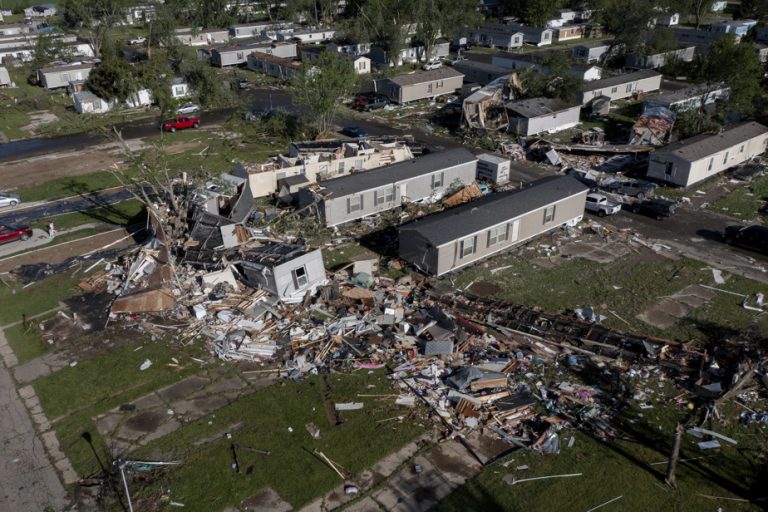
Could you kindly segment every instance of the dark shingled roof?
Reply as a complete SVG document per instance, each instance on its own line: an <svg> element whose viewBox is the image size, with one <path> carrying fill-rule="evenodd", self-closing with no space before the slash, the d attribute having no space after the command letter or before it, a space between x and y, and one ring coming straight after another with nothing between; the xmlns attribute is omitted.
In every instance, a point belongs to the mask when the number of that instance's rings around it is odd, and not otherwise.
<svg viewBox="0 0 768 512"><path fill-rule="evenodd" d="M506 103L506 108L521 117L526 118L535 118L543 115L547 115L571 109L577 106L556 98L551 98L539 97L520 100L512 101Z"/></svg>
<svg viewBox="0 0 768 512"><path fill-rule="evenodd" d="M412 85L456 77L463 77L463 74L449 67L444 66L437 69L416 71L411 73L398 75L390 78L388 80L402 87Z"/></svg>
<svg viewBox="0 0 768 512"><path fill-rule="evenodd" d="M585 83L583 89L585 92L628 83L633 81L650 78L656 76L661 76L661 74L654 70L640 70L635 72L618 75Z"/></svg>
<svg viewBox="0 0 768 512"><path fill-rule="evenodd" d="M577 194L587 192L589 188L571 176L556 176L536 181L527 188L492 194L473 202L422 218L401 227L399 232L415 231L434 246L437 247L512 219L550 204Z"/></svg>
<svg viewBox="0 0 768 512"><path fill-rule="evenodd" d="M696 161L732 147L738 144L768 132L768 127L755 122L747 122L735 126L718 134L703 134L670 144L654 152L655 155L672 154L691 162Z"/></svg>
<svg viewBox="0 0 768 512"><path fill-rule="evenodd" d="M324 190L331 193L333 198L337 198L373 189L444 169L477 160L473 154L464 148L455 148L444 151L431 153L413 160L403 162L376 169L356 173L346 176L320 182Z"/></svg>

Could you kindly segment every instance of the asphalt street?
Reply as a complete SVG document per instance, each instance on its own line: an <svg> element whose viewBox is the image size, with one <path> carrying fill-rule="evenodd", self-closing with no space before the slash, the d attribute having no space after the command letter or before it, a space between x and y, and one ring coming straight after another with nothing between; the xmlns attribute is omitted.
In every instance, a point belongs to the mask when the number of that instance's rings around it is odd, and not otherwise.
<svg viewBox="0 0 768 512"><path fill-rule="evenodd" d="M126 189L111 189L106 191L79 195L59 200L26 207L23 204L13 209L0 209L0 224L18 225L67 213L83 211L92 208L106 207L113 204L133 198L132 194ZM101 221L96 214L94 222Z"/></svg>

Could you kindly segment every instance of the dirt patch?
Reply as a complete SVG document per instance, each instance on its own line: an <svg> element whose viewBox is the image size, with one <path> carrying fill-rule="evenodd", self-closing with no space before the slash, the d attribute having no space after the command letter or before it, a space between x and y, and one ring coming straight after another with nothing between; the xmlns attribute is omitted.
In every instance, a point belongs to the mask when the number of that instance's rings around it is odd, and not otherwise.
<svg viewBox="0 0 768 512"><path fill-rule="evenodd" d="M677 293L671 296L662 298L659 302L636 317L644 322L659 328L664 329L670 328L680 319L688 315L691 311L708 303L714 297L715 293L698 285L691 285L684 288Z"/></svg>
<svg viewBox="0 0 768 512"><path fill-rule="evenodd" d="M192 141L190 142L180 143L174 144L165 148L165 153L170 154L177 154L182 153L189 150L199 148L202 150L201 143Z"/></svg>
<svg viewBox="0 0 768 512"><path fill-rule="evenodd" d="M42 157L10 163L3 164L3 189L11 190L38 185L65 176L77 176L111 168L116 163L116 159L107 151L91 151L54 157Z"/></svg>
<svg viewBox="0 0 768 512"><path fill-rule="evenodd" d="M469 288L469 292L475 295L482 297L490 297L494 296L501 291L501 287L489 282L485 281L480 281L475 283Z"/></svg>
<svg viewBox="0 0 768 512"><path fill-rule="evenodd" d="M114 242L119 242L109 247L114 248L128 247L135 243L132 237L125 238L129 233L123 229L117 229L108 232L61 244L7 258L0 261L0 272L8 272L21 265L25 265L41 263L48 263L53 264L60 263L73 256L78 256L103 247Z"/></svg>
<svg viewBox="0 0 768 512"><path fill-rule="evenodd" d="M149 410L150 411L145 411L131 417L125 422L124 429L129 429L133 431L144 433L155 431L167 418L165 411Z"/></svg>
<svg viewBox="0 0 768 512"><path fill-rule="evenodd" d="M57 121L59 118L54 114L50 112L46 111L39 111L35 112L30 112L28 115L30 122L26 125L20 128L23 130L29 132L34 132L40 127L47 124Z"/></svg>
<svg viewBox="0 0 768 512"><path fill-rule="evenodd" d="M247 498L241 502L240 506L242 510L249 512L287 512L292 510L291 504L286 503L272 488L266 488Z"/></svg>

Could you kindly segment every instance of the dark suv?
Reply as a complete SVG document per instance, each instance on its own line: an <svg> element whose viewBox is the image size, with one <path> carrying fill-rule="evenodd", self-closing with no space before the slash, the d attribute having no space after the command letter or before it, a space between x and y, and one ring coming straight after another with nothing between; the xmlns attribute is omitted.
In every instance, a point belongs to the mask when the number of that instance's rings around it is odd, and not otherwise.
<svg viewBox="0 0 768 512"><path fill-rule="evenodd" d="M768 254L768 227L754 225L750 226L732 225L725 228L724 238L726 242L732 245L738 245Z"/></svg>
<svg viewBox="0 0 768 512"><path fill-rule="evenodd" d="M632 181L614 181L610 183L605 187L608 191L629 196L635 197L642 199L653 195L655 187L652 183L636 180Z"/></svg>
<svg viewBox="0 0 768 512"><path fill-rule="evenodd" d="M650 199L648 200L637 201L631 206L631 210L636 213L642 214L660 220L666 217L670 217L676 213L676 206L674 202L662 199Z"/></svg>

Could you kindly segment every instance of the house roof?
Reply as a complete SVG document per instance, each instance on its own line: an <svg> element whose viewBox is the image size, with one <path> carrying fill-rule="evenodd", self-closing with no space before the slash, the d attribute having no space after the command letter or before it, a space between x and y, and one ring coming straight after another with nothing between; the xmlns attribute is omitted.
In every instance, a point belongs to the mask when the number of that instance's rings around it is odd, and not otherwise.
<svg viewBox="0 0 768 512"><path fill-rule="evenodd" d="M646 101L649 103L661 103L672 104L680 101L684 101L695 97L699 97L705 94L720 91L728 88L724 82L716 84L707 84L703 83L685 87L659 95L650 97Z"/></svg>
<svg viewBox="0 0 768 512"><path fill-rule="evenodd" d="M588 192L588 187L571 176L555 176L536 181L526 188L491 194L472 202L437 213L412 222L401 227L399 232L414 231L433 245L437 247L491 227L577 194Z"/></svg>
<svg viewBox="0 0 768 512"><path fill-rule="evenodd" d="M651 78L657 76L661 77L661 73L651 69L646 70L640 70L635 72L618 75L585 83L583 90L586 92L596 90L628 83L643 79Z"/></svg>
<svg viewBox="0 0 768 512"><path fill-rule="evenodd" d="M291 176L277 180L282 184L290 186L304 184L309 182L308 178L302 174Z"/></svg>
<svg viewBox="0 0 768 512"><path fill-rule="evenodd" d="M241 261L273 268L287 262L314 251L304 245L292 244L263 242L262 246L248 249L242 256Z"/></svg>
<svg viewBox="0 0 768 512"><path fill-rule="evenodd" d="M464 76L463 74L449 67L444 66L437 69L416 71L412 73L404 74L389 78L388 80L402 87L439 80L444 79L460 77Z"/></svg>
<svg viewBox="0 0 768 512"><path fill-rule="evenodd" d="M84 69L90 69L96 66L97 63L92 62L90 63L69 64L54 66L52 66L39 69L42 73L46 73L64 71L68 71Z"/></svg>
<svg viewBox="0 0 768 512"><path fill-rule="evenodd" d="M464 61L460 61L453 64L453 68L463 73L466 71L475 71L501 75L509 74L509 69L498 66L488 63L476 61L466 60Z"/></svg>
<svg viewBox="0 0 768 512"><path fill-rule="evenodd" d="M657 155L672 154L684 160L693 162L725 150L755 137L768 133L768 127L755 122L746 122L735 126L718 134L703 134L670 144L654 152Z"/></svg>
<svg viewBox="0 0 768 512"><path fill-rule="evenodd" d="M330 192L334 198L341 197L380 187L469 162L476 161L476 157L465 148L455 148L444 151L431 153L415 159L372 170L357 173L321 182L322 187L326 192Z"/></svg>
<svg viewBox="0 0 768 512"><path fill-rule="evenodd" d="M78 92L74 93L73 96L77 97L80 102L98 101L102 99L90 91L85 90Z"/></svg>
<svg viewBox="0 0 768 512"><path fill-rule="evenodd" d="M525 118L532 118L559 112L576 107L559 99L541 97L539 98L534 98L512 101L506 103L506 108Z"/></svg>
<svg viewBox="0 0 768 512"><path fill-rule="evenodd" d="M248 49L268 46L272 45L273 41L268 37L264 36L242 40L236 44L224 45L212 48L212 51L222 52L237 51L243 51Z"/></svg>

